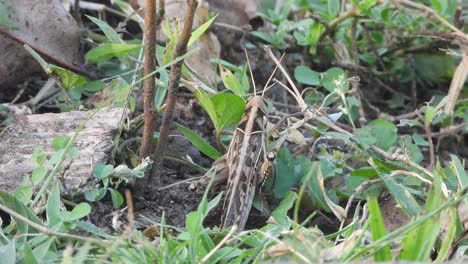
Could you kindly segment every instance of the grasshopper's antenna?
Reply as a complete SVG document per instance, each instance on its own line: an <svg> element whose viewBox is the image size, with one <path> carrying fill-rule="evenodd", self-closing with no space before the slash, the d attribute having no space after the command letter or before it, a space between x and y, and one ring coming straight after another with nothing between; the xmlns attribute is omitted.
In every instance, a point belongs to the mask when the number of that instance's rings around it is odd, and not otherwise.
<svg viewBox="0 0 468 264"><path fill-rule="evenodd" d="M271 74L264 87L262 95L263 97L263 95L270 87L268 86L271 81L273 78L275 74L279 67L278 64L275 67L275 68ZM285 53L283 53L279 60L280 64L281 62L284 57ZM274 85L273 83L272 87Z"/></svg>
<svg viewBox="0 0 468 264"><path fill-rule="evenodd" d="M254 78L250 64L250 62L248 54L246 49L244 49L245 53L248 66L251 78L251 80L253 85L254 93L252 94L256 95L257 91L256 93L256 86Z"/></svg>

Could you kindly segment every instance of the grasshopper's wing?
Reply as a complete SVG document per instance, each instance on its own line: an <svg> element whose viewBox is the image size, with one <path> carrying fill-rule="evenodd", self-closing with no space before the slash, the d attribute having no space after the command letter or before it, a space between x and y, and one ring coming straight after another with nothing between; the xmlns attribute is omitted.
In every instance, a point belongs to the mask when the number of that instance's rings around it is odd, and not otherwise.
<svg viewBox="0 0 468 264"><path fill-rule="evenodd" d="M249 137L247 146L246 147L245 156L238 152L234 153L229 153L232 158L232 165L229 170L229 175L224 204L224 211L222 221L222 227L226 228L233 225L237 225L239 230L243 230L249 214L255 193L255 189L257 180L257 167L262 151L261 145L262 139L262 134L254 134ZM236 135L235 140L243 141L246 135ZM236 131L236 134L243 134L239 131ZM238 142L232 142L235 144Z"/></svg>

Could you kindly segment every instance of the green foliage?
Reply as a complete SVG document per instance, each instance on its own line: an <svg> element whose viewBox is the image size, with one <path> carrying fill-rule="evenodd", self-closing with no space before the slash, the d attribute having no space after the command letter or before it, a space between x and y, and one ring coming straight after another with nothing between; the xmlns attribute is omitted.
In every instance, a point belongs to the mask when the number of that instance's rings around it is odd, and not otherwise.
<svg viewBox="0 0 468 264"><path fill-rule="evenodd" d="M177 127L182 134L198 149L203 153L211 158L215 160L222 156L221 154L200 136L191 130L179 124L176 124Z"/></svg>
<svg viewBox="0 0 468 264"><path fill-rule="evenodd" d="M357 74L366 77L366 82L380 92L377 80L391 87L396 83L405 89L414 82L430 86L451 78L456 64L453 58L443 53L412 53L411 47L432 47L432 40L413 36L428 33L444 33L447 29L437 21L414 10L375 0L353 0L348 2L356 9L342 11L342 0L316 1L290 0L274 12L272 4L261 16L272 23L274 30L252 32L253 36L280 49L294 52L302 50L309 54L299 54L303 64L293 68L295 81L311 87L303 95L306 101L321 117L305 121L312 132L303 131L300 122L288 126L287 132L271 138L267 149L276 151L276 175L268 179L261 191L272 195L280 204L269 213L272 218L260 228L239 233L203 225L209 213L220 204L222 193L208 197L209 185L196 211L187 214L184 227L177 228L167 225L164 213L158 225L159 236L152 244L138 229L121 235L109 234L84 220L93 210L89 203L80 202L66 208L62 206L58 172L65 160L71 160L79 154L73 143L76 137L60 136L52 139L52 153L38 149L33 152L31 159L37 166L13 194L0 193L1 204L34 222L52 231L105 239L102 243L88 242L84 243L54 235L45 235L25 221L13 217L11 222L0 230L0 259L6 263L31 263L50 262L79 263L105 261L120 263L253 263L287 261L311 263L357 261L432 261L447 261L462 233L456 206L467 199L468 178L461 158L451 154L446 168L438 163L434 171L422 170L414 164L425 167L424 155L430 144L420 130L447 125L447 119L466 120L467 104L459 104L451 117L442 113L447 99L436 98L420 109L419 116L409 120L400 120L399 126L413 126L410 133L402 135L395 124L377 109L378 119L362 122L361 109L373 106L365 101L367 94L357 94L353 76ZM108 79L91 82L84 77L46 62L37 53L28 49L48 74L61 81L64 90L57 99L63 110L79 106L83 97L102 90L109 92L113 104L134 110L137 102L128 94L148 76L137 77L142 45L140 40L122 38L116 30L100 19L88 17L102 32L101 44L85 54L87 62L96 64ZM246 66L238 66L216 58L211 61L218 66L223 85L228 91L210 96L203 90L195 91L195 97L212 121L219 151L189 128L176 125L186 138L203 153L214 160L221 156L221 133L237 124L245 111L245 98L251 89ZM114 208L120 208L125 201L119 191L121 186L143 176L150 161L146 160L133 168L123 165L95 164L91 172L98 184L84 191L86 201L94 202L110 196ZM189 56L190 52L174 60L172 55L180 33L167 23L165 27L168 37L166 46L157 46L156 56L160 66L153 74L159 73L155 110L163 105L169 80L168 67ZM410 219L407 224L391 232L387 231L378 201L375 197L391 197ZM332 212L343 224L335 230L321 230L309 222L319 210L328 213L327 218L334 218ZM458 1L432 0L423 2L451 22ZM313 157L292 154L292 131L300 134L313 150ZM387 101L391 110L408 109L408 97L399 91L378 100ZM214 23L215 16L193 31L188 45L193 44ZM4 0L0 5L0 25L9 26L10 15L4 13L12 3ZM334 125L343 115L351 125L345 129L331 130L329 125L317 124L323 121ZM115 1L116 5L133 14L132 7L123 1ZM37 216L34 212L41 201L45 204L45 214ZM443 215L452 215L445 226L440 220ZM8 110L0 105L0 116L5 116ZM182 74L192 76L185 67ZM10 119L6 118L0 125L5 126ZM109 241L118 247L108 247ZM293 221L289 218L294 207ZM289 139L286 149L282 143ZM318 140L326 138L324 145ZM296 150L305 149L302 144ZM383 155L377 148L390 156ZM325 236L324 231L333 233Z"/></svg>
<svg viewBox="0 0 468 264"><path fill-rule="evenodd" d="M368 199L369 213L369 217L370 227L372 235L372 241L376 241L385 236L387 232L385 228L383 219L380 210L377 199L374 197ZM378 262L391 261L392 259L391 251L389 246L386 246L381 249L375 253L374 258L375 261Z"/></svg>
<svg viewBox="0 0 468 264"><path fill-rule="evenodd" d="M85 58L87 62L93 63L102 62L108 60L113 57L120 57L126 55L131 52L140 49L142 46L134 44L118 43L106 43L94 48L86 53Z"/></svg>

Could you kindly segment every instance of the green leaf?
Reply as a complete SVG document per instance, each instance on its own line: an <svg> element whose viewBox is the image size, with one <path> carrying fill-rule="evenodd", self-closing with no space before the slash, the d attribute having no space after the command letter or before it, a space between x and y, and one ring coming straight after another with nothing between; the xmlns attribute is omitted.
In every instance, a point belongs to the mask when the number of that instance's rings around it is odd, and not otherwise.
<svg viewBox="0 0 468 264"><path fill-rule="evenodd" d="M44 150L40 149L35 149L32 154L32 162L33 162L39 165L42 165L45 160L47 160L47 155Z"/></svg>
<svg viewBox="0 0 468 264"><path fill-rule="evenodd" d="M377 241L381 238L385 236L387 232L385 228L383 219L380 210L377 198L373 197L368 199L369 216L370 226L372 237L372 241ZM376 252L373 259L377 262L383 262L392 260L392 256L389 244Z"/></svg>
<svg viewBox="0 0 468 264"><path fill-rule="evenodd" d="M95 188L84 192L85 196L85 199L88 201L92 202L97 201L103 198L105 195L107 191L107 189L105 188Z"/></svg>
<svg viewBox="0 0 468 264"><path fill-rule="evenodd" d="M60 212L58 216L64 221L70 222L73 221L80 219L88 215L91 211L91 206L87 203L80 203L73 208L71 212L66 211L62 212Z"/></svg>
<svg viewBox="0 0 468 264"><path fill-rule="evenodd" d="M112 174L114 167L111 165L107 165L100 163L96 163L93 169L93 173L95 177L102 180Z"/></svg>
<svg viewBox="0 0 468 264"><path fill-rule="evenodd" d="M110 26L105 22L97 18L90 16L86 15L87 18L97 25L106 36L110 42L115 43L122 43L122 41L119 36L117 32Z"/></svg>
<svg viewBox="0 0 468 264"><path fill-rule="evenodd" d="M206 155L215 160L222 156L221 154L200 136L191 130L179 124L176 124L177 127L188 140L199 150Z"/></svg>
<svg viewBox="0 0 468 264"><path fill-rule="evenodd" d="M69 142L70 141L70 137L66 136L57 136L53 138L52 142L52 146L55 151L57 151L65 148Z"/></svg>
<svg viewBox="0 0 468 264"><path fill-rule="evenodd" d="M15 264L16 262L16 255L15 240L6 240L8 241L2 243L0 246L0 258L4 264Z"/></svg>
<svg viewBox="0 0 468 264"><path fill-rule="evenodd" d="M21 186L17 188L14 192L14 197L18 199L21 202L26 205L29 203L31 198L33 194L33 187L30 185L26 185L28 186Z"/></svg>
<svg viewBox="0 0 468 264"><path fill-rule="evenodd" d="M43 242L37 246L33 249L33 254L35 258L41 260L42 263L47 262L49 261L45 261L47 254L48 254L52 244L56 238L54 237L49 237Z"/></svg>
<svg viewBox="0 0 468 264"><path fill-rule="evenodd" d="M433 8L436 12L440 14L441 12L442 14L442 9L443 11L441 0L431 0L431 3Z"/></svg>
<svg viewBox="0 0 468 264"><path fill-rule="evenodd" d="M468 175L464 169L464 167L459 159L456 155L451 154L450 156L451 158L453 170L458 180L459 184L459 190L461 190L467 186L468 184Z"/></svg>
<svg viewBox="0 0 468 264"><path fill-rule="evenodd" d="M109 192L110 191L113 207L116 209L120 208L124 202L124 199L122 195L117 191L111 188L108 188Z"/></svg>
<svg viewBox="0 0 468 264"><path fill-rule="evenodd" d="M220 130L220 122L217 115L215 107L211 99L204 90L197 90L194 95L197 100L205 111L207 112L211 119L217 131Z"/></svg>
<svg viewBox="0 0 468 264"><path fill-rule="evenodd" d="M323 83L324 88L330 92L334 92L336 90L343 92L347 91L349 88L349 83L345 81L347 80L347 75L342 69L337 67L333 67L328 70L324 73L323 74L322 85Z"/></svg>
<svg viewBox="0 0 468 264"><path fill-rule="evenodd" d="M414 133L412 136L412 138L415 144L419 146L425 147L429 146L429 142L424 139L420 134Z"/></svg>
<svg viewBox="0 0 468 264"><path fill-rule="evenodd" d="M312 70L308 67L301 65L295 68L294 72L294 76L297 81L305 84L310 85L316 86L320 84L320 74L317 72Z"/></svg>
<svg viewBox="0 0 468 264"><path fill-rule="evenodd" d="M64 88L67 90L69 90L79 86L87 83L88 79L73 72L61 67L51 64L49 64L49 69L53 72L55 73L59 76Z"/></svg>
<svg viewBox="0 0 468 264"><path fill-rule="evenodd" d="M25 217L33 222L43 225L41 221L30 208L27 207L20 201L15 197L5 192L0 192L0 198L4 205ZM16 223L18 231L23 234L33 233L37 233L37 230L31 227L27 224L13 217Z"/></svg>
<svg viewBox="0 0 468 264"><path fill-rule="evenodd" d="M34 264L39 263L35 257L32 250L31 246L29 245L29 241L27 241L24 245L23 247L22 254L23 259L22 260L20 259L19 258L18 263L23 263Z"/></svg>
<svg viewBox="0 0 468 264"><path fill-rule="evenodd" d="M328 6L327 4L328 10L328 12L329 16L334 17L336 16L340 8L340 1L338 0L328 0Z"/></svg>
<svg viewBox="0 0 468 264"><path fill-rule="evenodd" d="M56 182L53 187L49 195L47 202L46 214L47 218L47 223L49 228L56 226L57 224L61 222L59 217L60 211L60 192L58 184Z"/></svg>
<svg viewBox="0 0 468 264"><path fill-rule="evenodd" d="M407 234L402 241L402 249L401 253L398 257L398 260L402 260L422 262L426 262L430 260L430 256L438 236L440 228L439 214L434 215L434 216ZM426 202L425 208L427 213L433 212L439 208L443 201L442 194L442 188L441 173L443 173L440 168L439 164L437 164L437 168L434 174L433 184L431 186Z"/></svg>
<svg viewBox="0 0 468 264"><path fill-rule="evenodd" d="M226 87L228 89L240 96L244 96L245 94L244 89L233 73L228 69L220 64L219 65L220 73L223 83Z"/></svg>
<svg viewBox="0 0 468 264"><path fill-rule="evenodd" d="M33 185L35 186L41 182L45 177L47 173L47 169L44 166L40 165L33 171L31 179Z"/></svg>
<svg viewBox="0 0 468 264"><path fill-rule="evenodd" d="M406 187L399 183L398 184L392 176L386 175L382 177L385 185L394 198L400 205L405 212L411 217L417 216L421 213L421 209L419 205L415 199L411 194L406 188Z"/></svg>
<svg viewBox="0 0 468 264"><path fill-rule="evenodd" d="M207 21L191 33L191 36L188 42L187 46L189 47L205 32L212 24L216 18L217 18L218 14L216 15Z"/></svg>
<svg viewBox="0 0 468 264"><path fill-rule="evenodd" d="M288 191L284 197L280 204L271 214L272 217L280 224L286 221L287 221L287 214L289 210L293 207L294 203L297 198L297 193L292 191Z"/></svg>
<svg viewBox="0 0 468 264"><path fill-rule="evenodd" d="M363 127L356 130L355 134L359 143L365 148L367 149L368 148L372 145L376 143L377 139L374 136L372 132L372 128L371 128L367 126L365 127Z"/></svg>
<svg viewBox="0 0 468 264"><path fill-rule="evenodd" d="M142 45L127 44L106 43L92 49L86 53L85 58L87 62L91 63L95 63L105 61L110 59L113 57L120 57L140 48Z"/></svg>
<svg viewBox="0 0 468 264"><path fill-rule="evenodd" d="M397 129L395 125L391 122L383 119L378 119L371 121L368 125L372 130L372 134L373 136L376 140L375 145L382 149L386 151L387 150L393 145L397 142L398 137L397 136Z"/></svg>
<svg viewBox="0 0 468 264"><path fill-rule="evenodd" d="M223 93L219 93L211 97L219 122L219 129L223 129L233 124L237 124L240 120L245 110L245 104L244 100L240 97L234 94Z"/></svg>
<svg viewBox="0 0 468 264"><path fill-rule="evenodd" d="M123 79L119 78L111 81L108 87L109 90L111 95L112 101L117 106L123 108L127 102L127 99L131 89L130 85Z"/></svg>

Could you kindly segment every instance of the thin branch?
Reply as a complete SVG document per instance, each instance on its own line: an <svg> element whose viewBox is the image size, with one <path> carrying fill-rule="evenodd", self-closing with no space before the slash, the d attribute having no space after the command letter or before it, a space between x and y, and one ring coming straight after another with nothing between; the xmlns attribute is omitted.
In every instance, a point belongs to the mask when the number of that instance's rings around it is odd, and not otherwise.
<svg viewBox="0 0 468 264"><path fill-rule="evenodd" d="M166 102L166 109L161 126L160 133L157 146L153 156L154 164L154 168L147 180L159 186L160 175L162 166L162 160L166 146L174 113L175 103L177 97L181 74L183 60L181 60L171 66L170 77L168 88L168 96ZM197 5L197 1L193 0L189 0L186 12L184 26L181 35L174 52L172 58L174 60L186 53L188 41L190 37L192 28L194 15Z"/></svg>

